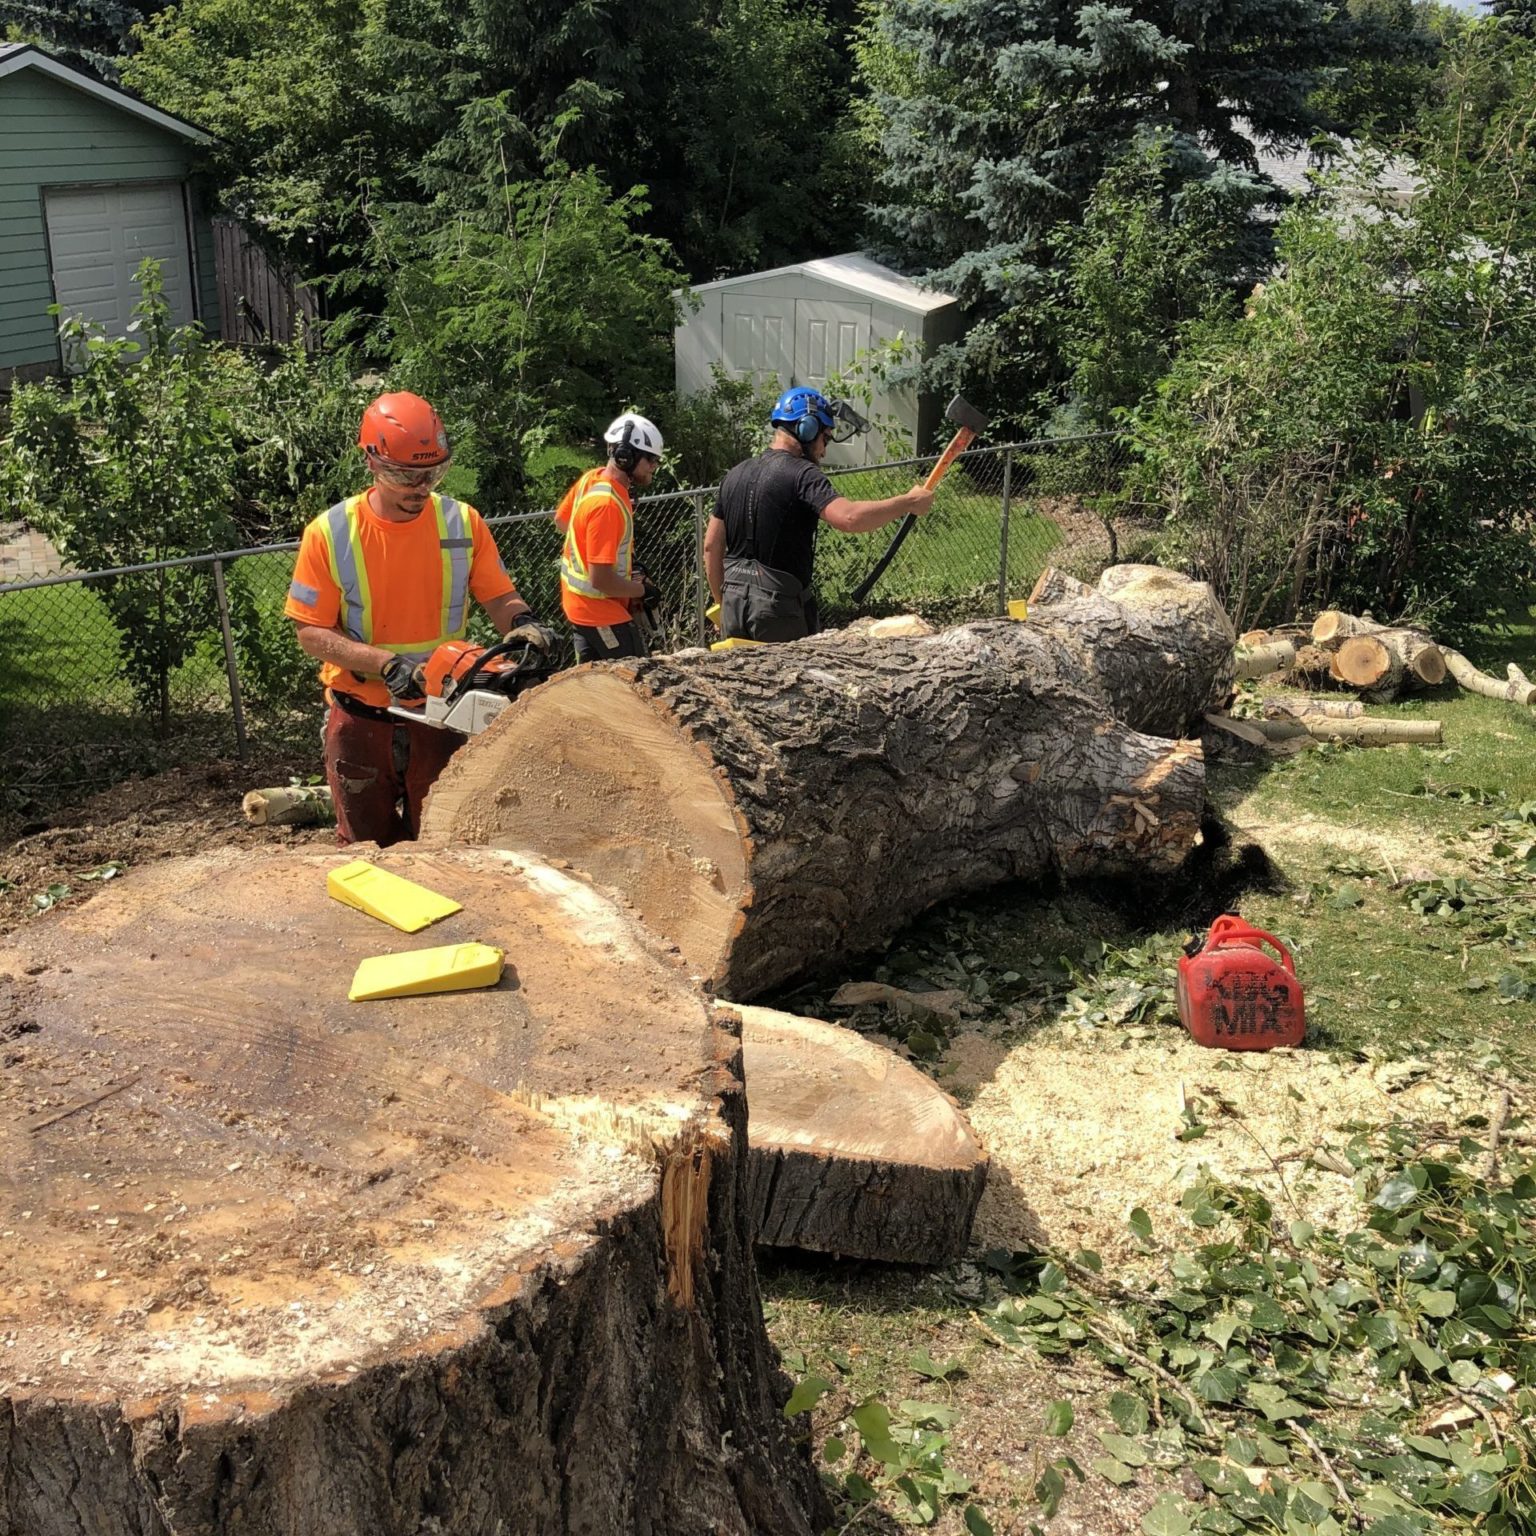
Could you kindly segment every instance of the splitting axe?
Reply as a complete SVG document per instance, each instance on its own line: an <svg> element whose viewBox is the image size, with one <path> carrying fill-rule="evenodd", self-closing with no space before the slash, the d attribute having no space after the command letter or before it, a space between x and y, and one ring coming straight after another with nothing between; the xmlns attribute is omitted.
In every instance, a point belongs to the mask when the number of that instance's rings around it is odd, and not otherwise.
<svg viewBox="0 0 1536 1536"><path fill-rule="evenodd" d="M924 489L935 491L956 459L987 426L988 417L957 393L946 407L945 419L955 424L958 429L924 481ZM855 605L864 601L894 557L917 520L915 514L908 514L902 521L895 534L873 568L852 595Z"/></svg>

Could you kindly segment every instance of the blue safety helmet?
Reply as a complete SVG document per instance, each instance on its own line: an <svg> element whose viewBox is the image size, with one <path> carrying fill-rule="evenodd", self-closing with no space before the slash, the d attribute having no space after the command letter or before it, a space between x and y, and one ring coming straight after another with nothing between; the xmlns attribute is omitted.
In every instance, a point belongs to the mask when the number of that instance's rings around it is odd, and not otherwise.
<svg viewBox="0 0 1536 1536"><path fill-rule="evenodd" d="M802 444L809 445L824 432L829 434L834 442L845 441L857 433L868 430L868 423L844 402L830 400L816 389L804 385L786 389L775 403L770 418L771 423L788 431Z"/></svg>
<svg viewBox="0 0 1536 1536"><path fill-rule="evenodd" d="M770 419L772 425L786 427L801 443L810 443L823 432L832 432L837 422L831 403L818 391L809 387L800 386L787 389L780 395L773 408Z"/></svg>

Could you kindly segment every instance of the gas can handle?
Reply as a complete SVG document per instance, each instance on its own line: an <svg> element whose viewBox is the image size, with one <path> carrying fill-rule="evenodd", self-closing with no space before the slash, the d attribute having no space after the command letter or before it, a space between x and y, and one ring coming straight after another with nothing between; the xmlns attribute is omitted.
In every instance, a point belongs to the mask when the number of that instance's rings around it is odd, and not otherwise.
<svg viewBox="0 0 1536 1536"><path fill-rule="evenodd" d="M1265 942L1276 951L1284 968L1290 975L1295 976L1296 972L1292 956L1284 944L1274 935L1236 919L1222 927L1226 920L1218 919L1212 930L1210 947L1253 940Z"/></svg>

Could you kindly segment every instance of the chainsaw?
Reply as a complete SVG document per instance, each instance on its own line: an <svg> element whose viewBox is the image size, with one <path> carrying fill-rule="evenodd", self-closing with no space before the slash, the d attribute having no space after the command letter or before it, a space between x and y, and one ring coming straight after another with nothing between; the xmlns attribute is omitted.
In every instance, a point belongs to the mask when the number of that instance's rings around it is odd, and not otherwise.
<svg viewBox="0 0 1536 1536"><path fill-rule="evenodd" d="M440 644L416 672L425 696L420 703L392 705L389 712L409 721L472 736L484 730L516 697L544 680L556 670L557 660L525 639L508 636L488 648L463 639Z"/></svg>

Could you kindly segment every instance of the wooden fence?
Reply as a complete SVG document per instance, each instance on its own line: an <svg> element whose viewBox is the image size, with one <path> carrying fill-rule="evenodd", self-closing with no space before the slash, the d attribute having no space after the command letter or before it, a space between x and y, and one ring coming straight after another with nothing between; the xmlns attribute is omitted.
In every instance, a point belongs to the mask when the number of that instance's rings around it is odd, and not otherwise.
<svg viewBox="0 0 1536 1536"><path fill-rule="evenodd" d="M223 339L234 344L252 346L290 343L302 331L307 351L318 351L321 308L318 296L278 265L237 219L214 219L213 224L215 261Z"/></svg>

